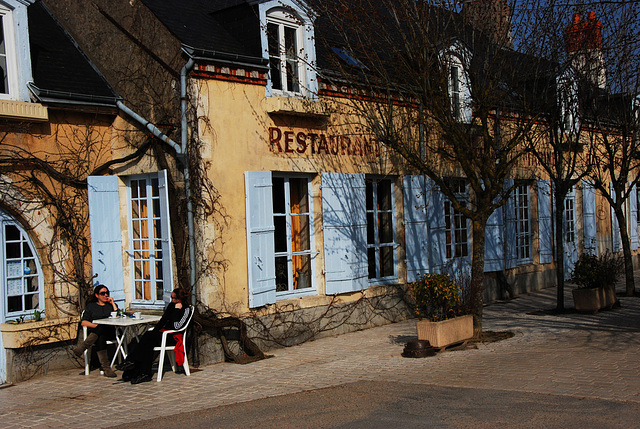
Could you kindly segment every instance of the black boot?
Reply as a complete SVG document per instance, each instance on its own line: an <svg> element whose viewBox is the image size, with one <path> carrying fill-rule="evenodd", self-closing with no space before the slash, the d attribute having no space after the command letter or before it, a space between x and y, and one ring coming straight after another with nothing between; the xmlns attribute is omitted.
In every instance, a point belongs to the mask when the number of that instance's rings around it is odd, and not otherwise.
<svg viewBox="0 0 640 429"><path fill-rule="evenodd" d="M98 337L99 336L95 333L90 333L85 340L81 342L76 346L72 350L75 355L79 357L90 347L97 341Z"/></svg>
<svg viewBox="0 0 640 429"><path fill-rule="evenodd" d="M111 368L107 350L101 350L97 352L97 355L101 365L101 368L105 377L114 378L118 376Z"/></svg>

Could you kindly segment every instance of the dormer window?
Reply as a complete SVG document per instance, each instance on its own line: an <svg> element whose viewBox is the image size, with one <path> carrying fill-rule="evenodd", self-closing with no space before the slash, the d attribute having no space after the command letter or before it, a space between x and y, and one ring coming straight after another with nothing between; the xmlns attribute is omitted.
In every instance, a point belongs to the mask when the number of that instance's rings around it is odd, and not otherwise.
<svg viewBox="0 0 640 429"><path fill-rule="evenodd" d="M471 92L470 82L466 67L471 55L469 51L456 41L447 51L442 52L443 72L448 82L448 88L449 102L452 115L455 121L465 123L470 123L472 119Z"/></svg>
<svg viewBox="0 0 640 429"><path fill-rule="evenodd" d="M557 79L557 103L559 111L558 126L558 130L560 134L578 134L580 129L579 106L577 81L574 73L572 69L568 69L564 74L560 75Z"/></svg>
<svg viewBox="0 0 640 429"><path fill-rule="evenodd" d="M267 29L270 69L270 73L272 89L285 92L300 93L300 84L303 80L301 73L303 69L299 64L300 48L300 35L299 24L295 24L293 15L289 20L285 19L287 14L284 12L280 11L268 16Z"/></svg>
<svg viewBox="0 0 640 429"><path fill-rule="evenodd" d="M259 4L260 19L262 24L262 36L263 58L268 59L270 66L270 75L266 90L266 96L282 96L314 99L317 95L317 84L315 66L315 57L314 32L312 18L308 16L308 10L302 8L296 0L272 0Z"/></svg>
<svg viewBox="0 0 640 429"><path fill-rule="evenodd" d="M11 10L0 4L0 94L0 98L17 98L17 67L15 53L15 45L13 19Z"/></svg>

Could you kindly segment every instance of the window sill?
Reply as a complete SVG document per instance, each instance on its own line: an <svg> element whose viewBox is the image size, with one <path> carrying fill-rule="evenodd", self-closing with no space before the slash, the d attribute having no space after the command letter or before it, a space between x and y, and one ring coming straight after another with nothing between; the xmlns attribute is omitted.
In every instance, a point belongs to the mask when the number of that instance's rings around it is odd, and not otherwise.
<svg viewBox="0 0 640 429"><path fill-rule="evenodd" d="M0 118L16 120L41 121L48 121L48 112L47 107L43 106L42 104L0 99Z"/></svg>
<svg viewBox="0 0 640 429"><path fill-rule="evenodd" d="M316 117L324 118L329 116L329 110L327 104L321 101L301 99L299 98L279 96L269 97L264 100L264 107L266 112L270 114L279 114L299 116Z"/></svg>
<svg viewBox="0 0 640 429"><path fill-rule="evenodd" d="M25 347L75 339L77 334L77 325L80 319L79 315L72 317L57 319L46 319L39 321L26 321L18 324L4 323L0 325L0 330L2 333L3 344L4 348L16 349Z"/></svg>

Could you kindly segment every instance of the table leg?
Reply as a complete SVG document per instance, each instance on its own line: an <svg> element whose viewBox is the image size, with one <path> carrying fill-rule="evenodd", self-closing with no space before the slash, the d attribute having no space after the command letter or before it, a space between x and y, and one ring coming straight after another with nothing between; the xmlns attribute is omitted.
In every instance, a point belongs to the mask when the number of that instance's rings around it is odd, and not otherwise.
<svg viewBox="0 0 640 429"><path fill-rule="evenodd" d="M127 356L126 344L125 340L126 338L127 328L128 327L124 326L121 331L119 327L116 327L116 338L117 346L113 358L111 362L111 366L113 366L117 357L120 352L125 360Z"/></svg>

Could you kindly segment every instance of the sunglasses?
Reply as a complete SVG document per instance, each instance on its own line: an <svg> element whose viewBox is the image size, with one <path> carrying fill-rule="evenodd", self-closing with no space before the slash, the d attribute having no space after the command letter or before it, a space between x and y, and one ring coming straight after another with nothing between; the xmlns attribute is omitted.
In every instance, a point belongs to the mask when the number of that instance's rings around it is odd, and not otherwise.
<svg viewBox="0 0 640 429"><path fill-rule="evenodd" d="M106 296L104 295L109 296L110 294L110 292L108 291L105 291L97 293L102 296Z"/></svg>

